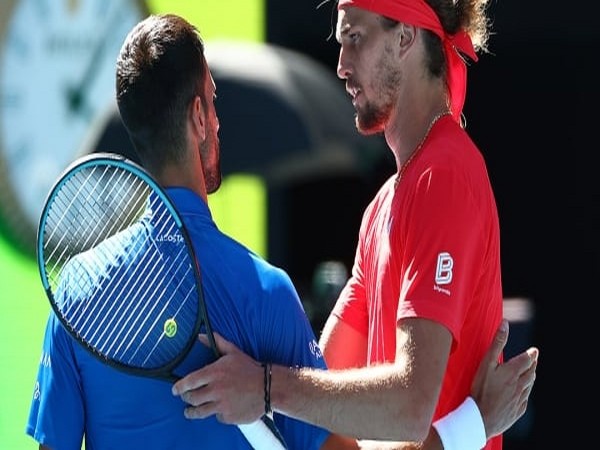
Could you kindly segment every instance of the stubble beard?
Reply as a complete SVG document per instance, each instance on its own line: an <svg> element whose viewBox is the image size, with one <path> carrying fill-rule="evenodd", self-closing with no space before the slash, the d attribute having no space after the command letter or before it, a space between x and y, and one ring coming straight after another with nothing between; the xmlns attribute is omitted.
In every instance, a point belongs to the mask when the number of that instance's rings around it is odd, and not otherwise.
<svg viewBox="0 0 600 450"><path fill-rule="evenodd" d="M371 91L377 93L377 103L367 100L362 110L357 108L356 112L355 121L356 126L359 132L364 135L371 135L383 132L391 116L394 105L397 100L397 90L402 80L402 75L400 71L392 66L389 62L393 57L392 50L386 48L386 51L376 65L376 73L380 75L374 81Z"/></svg>
<svg viewBox="0 0 600 450"><path fill-rule="evenodd" d="M355 125L358 131L363 135L373 135L382 132L388 115L383 111L370 103L368 103L363 110L357 110L355 116Z"/></svg>
<svg viewBox="0 0 600 450"><path fill-rule="evenodd" d="M201 144L200 153L202 160L203 173L207 194L212 194L218 190L222 182L222 177L220 163L220 148L218 139L216 139L212 142L206 142L206 146Z"/></svg>
<svg viewBox="0 0 600 450"><path fill-rule="evenodd" d="M206 167L204 173L205 180L207 192L209 194L216 192L219 188L222 182L222 176L220 166L220 160L218 154L218 148L217 151L217 155L214 160L214 164L202 167Z"/></svg>

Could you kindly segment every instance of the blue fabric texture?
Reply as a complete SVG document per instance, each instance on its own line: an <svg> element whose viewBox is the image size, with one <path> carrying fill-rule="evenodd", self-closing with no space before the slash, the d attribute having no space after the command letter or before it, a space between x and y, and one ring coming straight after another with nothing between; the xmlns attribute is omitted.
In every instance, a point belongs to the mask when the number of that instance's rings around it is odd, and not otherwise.
<svg viewBox="0 0 600 450"><path fill-rule="evenodd" d="M80 450L83 439L87 450L138 449L150 450L251 449L249 445L237 427L220 423L213 417L202 420L187 420L183 414L185 404L171 393L171 382L129 374L103 363L70 336L52 312L48 319L26 432L36 440L56 450ZM238 242L219 231L205 202L192 191L182 188L170 188L166 191L182 216L199 260L204 292L212 328L258 361L293 366L326 367L322 355L293 283L284 271L270 264ZM319 449L329 434L326 430L275 413L275 421L290 450L304 450ZM210 350L197 341L187 357L174 370L181 377L215 358ZM128 263L108 258L103 267L98 267L94 276L106 276L108 266ZM77 277L69 277L62 288L66 292L77 293Z"/></svg>

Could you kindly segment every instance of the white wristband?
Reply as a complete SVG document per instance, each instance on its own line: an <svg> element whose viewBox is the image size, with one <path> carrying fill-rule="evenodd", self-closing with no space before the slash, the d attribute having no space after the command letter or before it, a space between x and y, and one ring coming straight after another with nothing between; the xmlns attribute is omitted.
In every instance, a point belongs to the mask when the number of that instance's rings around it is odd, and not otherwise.
<svg viewBox="0 0 600 450"><path fill-rule="evenodd" d="M479 450L485 446L486 442L486 438L485 427L479 410L476 403L471 397L467 397L463 403L457 408L433 423L443 445L444 450Z"/></svg>

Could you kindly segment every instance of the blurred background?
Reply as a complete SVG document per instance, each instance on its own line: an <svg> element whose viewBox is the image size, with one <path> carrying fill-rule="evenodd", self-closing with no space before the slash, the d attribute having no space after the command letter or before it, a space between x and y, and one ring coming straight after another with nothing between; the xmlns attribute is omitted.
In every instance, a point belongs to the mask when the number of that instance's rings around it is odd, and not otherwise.
<svg viewBox="0 0 600 450"><path fill-rule="evenodd" d="M95 151L115 151L134 157L114 105L114 62L123 39L133 24L150 12L178 12L200 29L217 87L224 184L208 201L220 227L292 275L317 335L351 267L361 213L381 182L394 171L389 152L380 138L363 138L354 131L352 106L335 74L338 46L330 35L335 18L330 5L311 0L292 2L280 0L51 0L0 0L0 362L0 450L24 450L38 447L24 432L48 307L35 262L35 231L46 193L66 165L78 156ZM465 110L468 131L484 153L500 211L505 312L512 325L507 357L535 344L541 349L538 377L527 413L506 435L506 450L541 448L547 444L578 448L584 418L578 413L579 403L596 394L591 378L588 307L599 299L595 286L599 280L600 191L592 158L599 147L591 133L599 120L600 89L595 65L599 52L598 6L534 1L490 3L494 34L489 42L490 52L469 68L469 87Z"/></svg>

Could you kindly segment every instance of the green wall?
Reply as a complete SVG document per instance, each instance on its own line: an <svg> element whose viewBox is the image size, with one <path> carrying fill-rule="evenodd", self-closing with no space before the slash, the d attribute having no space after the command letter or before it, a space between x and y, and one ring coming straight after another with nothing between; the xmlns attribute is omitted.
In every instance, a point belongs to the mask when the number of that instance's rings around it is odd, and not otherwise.
<svg viewBox="0 0 600 450"><path fill-rule="evenodd" d="M32 257L27 257L13 249L4 237L0 236L0 358L2 365L0 372L0 448L15 450L37 448L34 442L24 434L24 430L36 375L45 321L49 306L42 288L37 266Z"/></svg>
<svg viewBox="0 0 600 450"><path fill-rule="evenodd" d="M37 449L37 444L24 431L35 380L46 318L49 308L41 283L34 257L17 251L4 235L0 234L0 358L2 366L0 373L0 450L15 450ZM210 40L222 38L257 41L264 41L264 0L203 0L198 2L185 0L147 0L149 12L170 12L180 14L196 25L204 38L206 45L210 45ZM266 195L264 185L253 176L235 175L225 180L218 194L208 197L215 219L221 228L264 256L266 252Z"/></svg>

